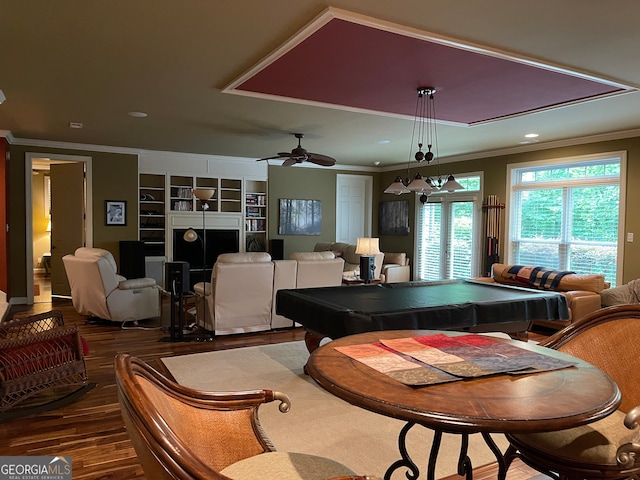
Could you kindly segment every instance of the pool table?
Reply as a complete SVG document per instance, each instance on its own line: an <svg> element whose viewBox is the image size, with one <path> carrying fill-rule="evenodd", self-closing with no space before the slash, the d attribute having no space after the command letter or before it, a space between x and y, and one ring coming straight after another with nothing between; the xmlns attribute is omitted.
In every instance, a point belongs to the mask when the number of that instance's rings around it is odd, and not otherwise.
<svg viewBox="0 0 640 480"><path fill-rule="evenodd" d="M276 312L302 325L306 330L306 345L311 353L325 336L334 339L353 334L382 330L419 329L456 330L474 332L504 332L515 338L526 340L531 323L537 320L565 320L569 318L568 302L561 293L502 285L470 280L445 280L432 282L415 281L411 282L280 290L276 295Z"/></svg>

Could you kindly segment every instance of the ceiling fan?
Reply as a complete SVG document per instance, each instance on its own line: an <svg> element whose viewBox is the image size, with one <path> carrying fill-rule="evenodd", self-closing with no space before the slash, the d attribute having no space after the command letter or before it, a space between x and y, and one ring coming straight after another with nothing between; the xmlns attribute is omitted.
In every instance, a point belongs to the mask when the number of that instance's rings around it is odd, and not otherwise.
<svg viewBox="0 0 640 480"><path fill-rule="evenodd" d="M280 152L275 156L258 159L258 161L274 159L284 159L282 166L289 166L304 162L308 162L323 166L332 166L336 164L336 160L333 158L325 155L309 152L301 146L301 140L304 134L298 133L293 134L298 140L298 146L289 153L287 152Z"/></svg>

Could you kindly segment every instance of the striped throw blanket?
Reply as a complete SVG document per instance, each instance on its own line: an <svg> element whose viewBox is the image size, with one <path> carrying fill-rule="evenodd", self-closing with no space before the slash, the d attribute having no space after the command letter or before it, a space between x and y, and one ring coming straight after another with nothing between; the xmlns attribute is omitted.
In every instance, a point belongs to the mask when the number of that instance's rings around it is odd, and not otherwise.
<svg viewBox="0 0 640 480"><path fill-rule="evenodd" d="M543 267L538 267L515 265L509 268L507 273L516 280L526 285L540 289L549 290L556 290L562 277L566 275L576 273L571 271L560 271Z"/></svg>

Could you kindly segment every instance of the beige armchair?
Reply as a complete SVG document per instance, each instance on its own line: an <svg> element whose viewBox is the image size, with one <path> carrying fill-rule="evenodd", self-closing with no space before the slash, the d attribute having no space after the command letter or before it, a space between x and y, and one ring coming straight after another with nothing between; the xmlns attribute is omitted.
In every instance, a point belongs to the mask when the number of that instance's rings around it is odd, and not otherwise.
<svg viewBox="0 0 640 480"><path fill-rule="evenodd" d="M409 259L405 253L397 253L385 252L382 267L382 276L384 283L389 283L406 282L410 281L411 273L409 263Z"/></svg>
<svg viewBox="0 0 640 480"><path fill-rule="evenodd" d="M65 255L62 259L70 286L73 306L80 314L118 322L131 321L160 317L160 291L154 279L150 278L127 279L117 273L117 265L111 253L105 249L82 247L76 250L74 254Z"/></svg>
<svg viewBox="0 0 640 480"><path fill-rule="evenodd" d="M274 263L267 252L248 252L246 253L227 253L219 255L213 268L211 282L194 284L194 291L199 296L197 318L198 326L219 335L270 330L273 290Z"/></svg>

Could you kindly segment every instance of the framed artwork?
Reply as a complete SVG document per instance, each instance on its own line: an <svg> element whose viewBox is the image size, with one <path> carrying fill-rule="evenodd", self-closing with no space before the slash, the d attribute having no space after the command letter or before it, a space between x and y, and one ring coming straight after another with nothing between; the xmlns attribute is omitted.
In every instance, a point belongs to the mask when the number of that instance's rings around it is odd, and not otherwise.
<svg viewBox="0 0 640 480"><path fill-rule="evenodd" d="M409 204L408 200L403 200L401 201L397 201L383 202L379 204L379 231L380 235L409 235Z"/></svg>
<svg viewBox="0 0 640 480"><path fill-rule="evenodd" d="M280 199L279 202L279 228L278 233L281 235L320 235L321 231L322 217L322 204L320 200Z"/></svg>
<svg viewBox="0 0 640 480"><path fill-rule="evenodd" d="M126 225L126 201L112 200L105 200L105 225L111 226L118 225L122 226Z"/></svg>

